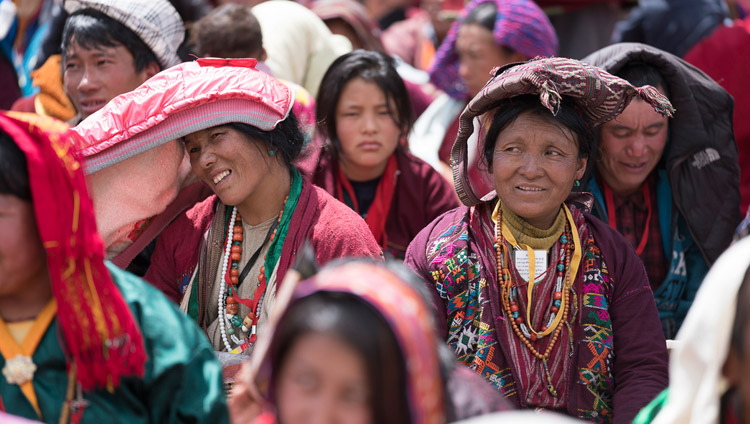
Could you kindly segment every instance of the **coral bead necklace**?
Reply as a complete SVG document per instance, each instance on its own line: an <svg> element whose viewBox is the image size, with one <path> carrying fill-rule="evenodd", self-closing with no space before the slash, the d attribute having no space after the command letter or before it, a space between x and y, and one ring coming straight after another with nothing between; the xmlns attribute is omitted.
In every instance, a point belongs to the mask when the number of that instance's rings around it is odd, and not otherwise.
<svg viewBox="0 0 750 424"><path fill-rule="evenodd" d="M239 297L237 291L246 274L256 261L263 246L274 241L288 197L284 199L281 211L262 243L246 264L244 269L240 271L239 263L242 257L242 242L244 237L241 217L235 207L232 212L227 232L225 253L222 264L222 273L224 281L220 286L219 292L218 313L221 337L227 352L232 350L229 340L231 338L235 345L240 345L244 346L243 350L251 346L256 341L257 325L260 316L262 303L267 286L266 267L267 254L265 255L257 278L259 283L251 299L243 299ZM244 320L238 316L240 303L248 307L249 311ZM240 331L249 333L243 342L236 334Z"/></svg>
<svg viewBox="0 0 750 424"><path fill-rule="evenodd" d="M559 394L553 384L548 365L550 355L560 335L568 316L570 291L578 266L576 261L580 261L580 247L577 232L572 225L572 217L566 207L565 211L568 218L565 229L559 239L559 252L557 264L554 271L555 284L548 319L538 332L534 329L531 322L532 296L535 280L532 271L528 284L526 304L526 320L524 320L518 300L518 291L511 274L510 267L511 258L504 233L510 234L503 224L502 219L502 209L498 206L498 215L495 231L495 248L501 300L506 315L515 334L532 354L541 361L545 374L549 393L555 397ZM533 343L551 335L551 339L543 353L536 349ZM571 269L571 263L577 264Z"/></svg>

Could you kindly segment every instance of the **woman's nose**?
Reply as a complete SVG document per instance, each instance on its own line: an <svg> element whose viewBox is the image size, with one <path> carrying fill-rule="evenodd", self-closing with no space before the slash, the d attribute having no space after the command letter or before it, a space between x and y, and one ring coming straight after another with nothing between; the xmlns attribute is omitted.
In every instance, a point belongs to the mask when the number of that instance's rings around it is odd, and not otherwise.
<svg viewBox="0 0 750 424"><path fill-rule="evenodd" d="M203 147L201 150L198 162L199 167L205 169L210 168L215 162L215 155L211 149Z"/></svg>
<svg viewBox="0 0 750 424"><path fill-rule="evenodd" d="M376 118L373 114L368 113L363 116L363 119L361 129L363 133L369 134L373 133L377 131L377 127Z"/></svg>
<svg viewBox="0 0 750 424"><path fill-rule="evenodd" d="M535 178L543 175L543 170L541 166L541 161L539 157L535 155L528 154L524 154L519 160L519 167L518 169L519 173L527 178Z"/></svg>

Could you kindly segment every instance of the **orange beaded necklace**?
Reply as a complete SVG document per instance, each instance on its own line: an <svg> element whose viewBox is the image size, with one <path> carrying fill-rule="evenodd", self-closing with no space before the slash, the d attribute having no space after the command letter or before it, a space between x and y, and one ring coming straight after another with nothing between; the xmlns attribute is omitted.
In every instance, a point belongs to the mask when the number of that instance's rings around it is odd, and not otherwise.
<svg viewBox="0 0 750 424"><path fill-rule="evenodd" d="M231 266L227 270L224 279L231 291L226 298L225 312L229 318L231 326L226 331L232 337L236 331L233 327L250 333L245 341L250 345L256 341L257 324L260 316L260 306L265 295L267 285L265 267L267 252L264 256L263 263L260 268L258 278L259 283L254 292L252 299L243 299L238 296L237 290L243 276L240 272L239 263L242 257L243 226L240 214L237 211L235 224L231 230L232 244L230 251ZM288 197L286 196L280 213L270 232L270 236L266 238L256 253L260 253L260 248L267 243L272 243L276 235ZM244 320L240 321L237 315L239 308L238 302L248 307L249 311ZM253 258L248 262L256 262Z"/></svg>
<svg viewBox="0 0 750 424"><path fill-rule="evenodd" d="M525 323L518 304L515 300L517 296L517 288L513 281L510 269L510 253L503 234L502 209L498 204L497 213L497 220L495 228L495 241L496 259L502 305L515 334L536 358L541 360L547 382L547 388L551 395L556 397L558 393L553 384L548 365L549 356L559 337L563 327L562 323L567 321L569 310L570 289L574 280L578 266L571 267L571 260L580 261L581 252L577 232L571 224L573 219L568 209L564 206L568 219L563 233L560 238L560 249L558 263L556 269L556 284L550 311L550 318L539 332L533 329L530 320L530 313L534 280L530 279L526 306L528 323ZM532 343L552 333L552 337L544 353L537 350Z"/></svg>

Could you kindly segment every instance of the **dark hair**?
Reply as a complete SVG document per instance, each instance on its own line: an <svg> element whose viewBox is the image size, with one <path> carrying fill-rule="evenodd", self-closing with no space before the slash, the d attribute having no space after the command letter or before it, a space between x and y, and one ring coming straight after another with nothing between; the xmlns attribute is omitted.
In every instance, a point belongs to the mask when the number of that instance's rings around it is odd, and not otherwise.
<svg viewBox="0 0 750 424"><path fill-rule="evenodd" d="M293 163L301 153L305 140L304 136L300 130L298 120L291 110L286 119L278 123L275 129L269 131L265 131L244 123L230 123L225 126L233 128L252 140L260 141L277 151L284 161L287 166L291 167Z"/></svg>
<svg viewBox="0 0 750 424"><path fill-rule="evenodd" d="M635 86L638 87L646 85L650 85L656 88L661 88L665 94L669 94L665 79L656 68L643 62L634 61L627 64L615 74Z"/></svg>
<svg viewBox="0 0 750 424"><path fill-rule="evenodd" d="M263 50L263 39L260 24L249 8L239 4L228 3L218 7L190 26L190 42L199 56L210 56L228 58L261 57Z"/></svg>
<svg viewBox="0 0 750 424"><path fill-rule="evenodd" d="M84 9L69 16L66 20L62 38L62 46L63 62L67 61L69 48L74 43L85 49L94 49L102 47L115 47L122 45L132 54L135 71L140 72L153 62L162 68L154 53L138 35L121 23L103 13L93 9Z"/></svg>
<svg viewBox="0 0 750 424"><path fill-rule="evenodd" d="M744 357L745 349L747 322L750 318L750 267L745 274L742 282L738 290L735 317L733 322L730 342L732 347L738 354L740 358Z"/></svg>
<svg viewBox="0 0 750 424"><path fill-rule="evenodd" d="M405 84L395 68L393 59L383 53L358 49L340 57L333 62L326 72L321 82L316 108L317 124L318 129L323 135L331 140L336 148L340 149L341 145L336 132L336 110L343 90L349 81L358 78L374 83L380 88L383 93L389 109L389 113L403 136L409 132L413 123L413 118L410 100ZM395 106L395 110L390 110L391 100Z"/></svg>
<svg viewBox="0 0 750 424"><path fill-rule="evenodd" d="M465 17L461 23L461 25L470 24L476 24L483 27L491 32L494 32L494 28L496 23L498 11L497 5L493 2L485 2L477 6Z"/></svg>
<svg viewBox="0 0 750 424"><path fill-rule="evenodd" d="M270 348L272 374L277 377L285 364L288 355L297 341L303 336L309 334L329 334L351 347L362 358L365 365L371 395L370 402L372 413L372 422L381 423L407 423L411 422L409 405L405 388L407 383L404 359L395 337L389 325L378 311L370 305L352 294L332 292L319 292L292 304L278 326Z"/></svg>
<svg viewBox="0 0 750 424"><path fill-rule="evenodd" d="M32 201L26 157L9 134L0 129L0 194L8 195L12 195L26 201Z"/></svg>
<svg viewBox="0 0 750 424"><path fill-rule="evenodd" d="M539 96L528 94L514 97L500 101L495 107L497 108L484 141L482 158L487 167L491 171L495 147L498 136L504 129L516 120L521 113L530 112L539 117L557 125L570 130L575 135L579 158L588 158L594 150L595 140L590 119L582 112L568 96L563 96L560 105L558 114L554 115L544 106L540 103Z"/></svg>

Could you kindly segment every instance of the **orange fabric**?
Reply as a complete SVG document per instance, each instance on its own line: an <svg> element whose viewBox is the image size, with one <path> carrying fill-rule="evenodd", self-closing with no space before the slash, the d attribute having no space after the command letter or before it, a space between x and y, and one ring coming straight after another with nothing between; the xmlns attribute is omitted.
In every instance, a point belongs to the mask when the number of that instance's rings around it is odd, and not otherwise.
<svg viewBox="0 0 750 424"><path fill-rule="evenodd" d="M44 334L56 315L57 311L57 303L53 298L43 309L33 322L32 327L20 345L12 336L4 320L0 316L0 351L7 362L17 356L24 356L32 358L35 351ZM32 379L20 385L22 391L36 411L37 415L41 418L41 413L33 386Z"/></svg>
<svg viewBox="0 0 750 424"><path fill-rule="evenodd" d="M38 69L32 72L33 85L40 88L40 90L35 99L35 111L39 114L53 117L63 121L67 121L71 119L76 115L76 111L71 101L65 92L63 86L62 63L62 56L58 54L50 56L48 60Z"/></svg>
<svg viewBox="0 0 750 424"><path fill-rule="evenodd" d="M34 323L34 320L25 320L25 321L6 323L7 326L10 333L13 338L17 343L21 343L29 333Z"/></svg>

